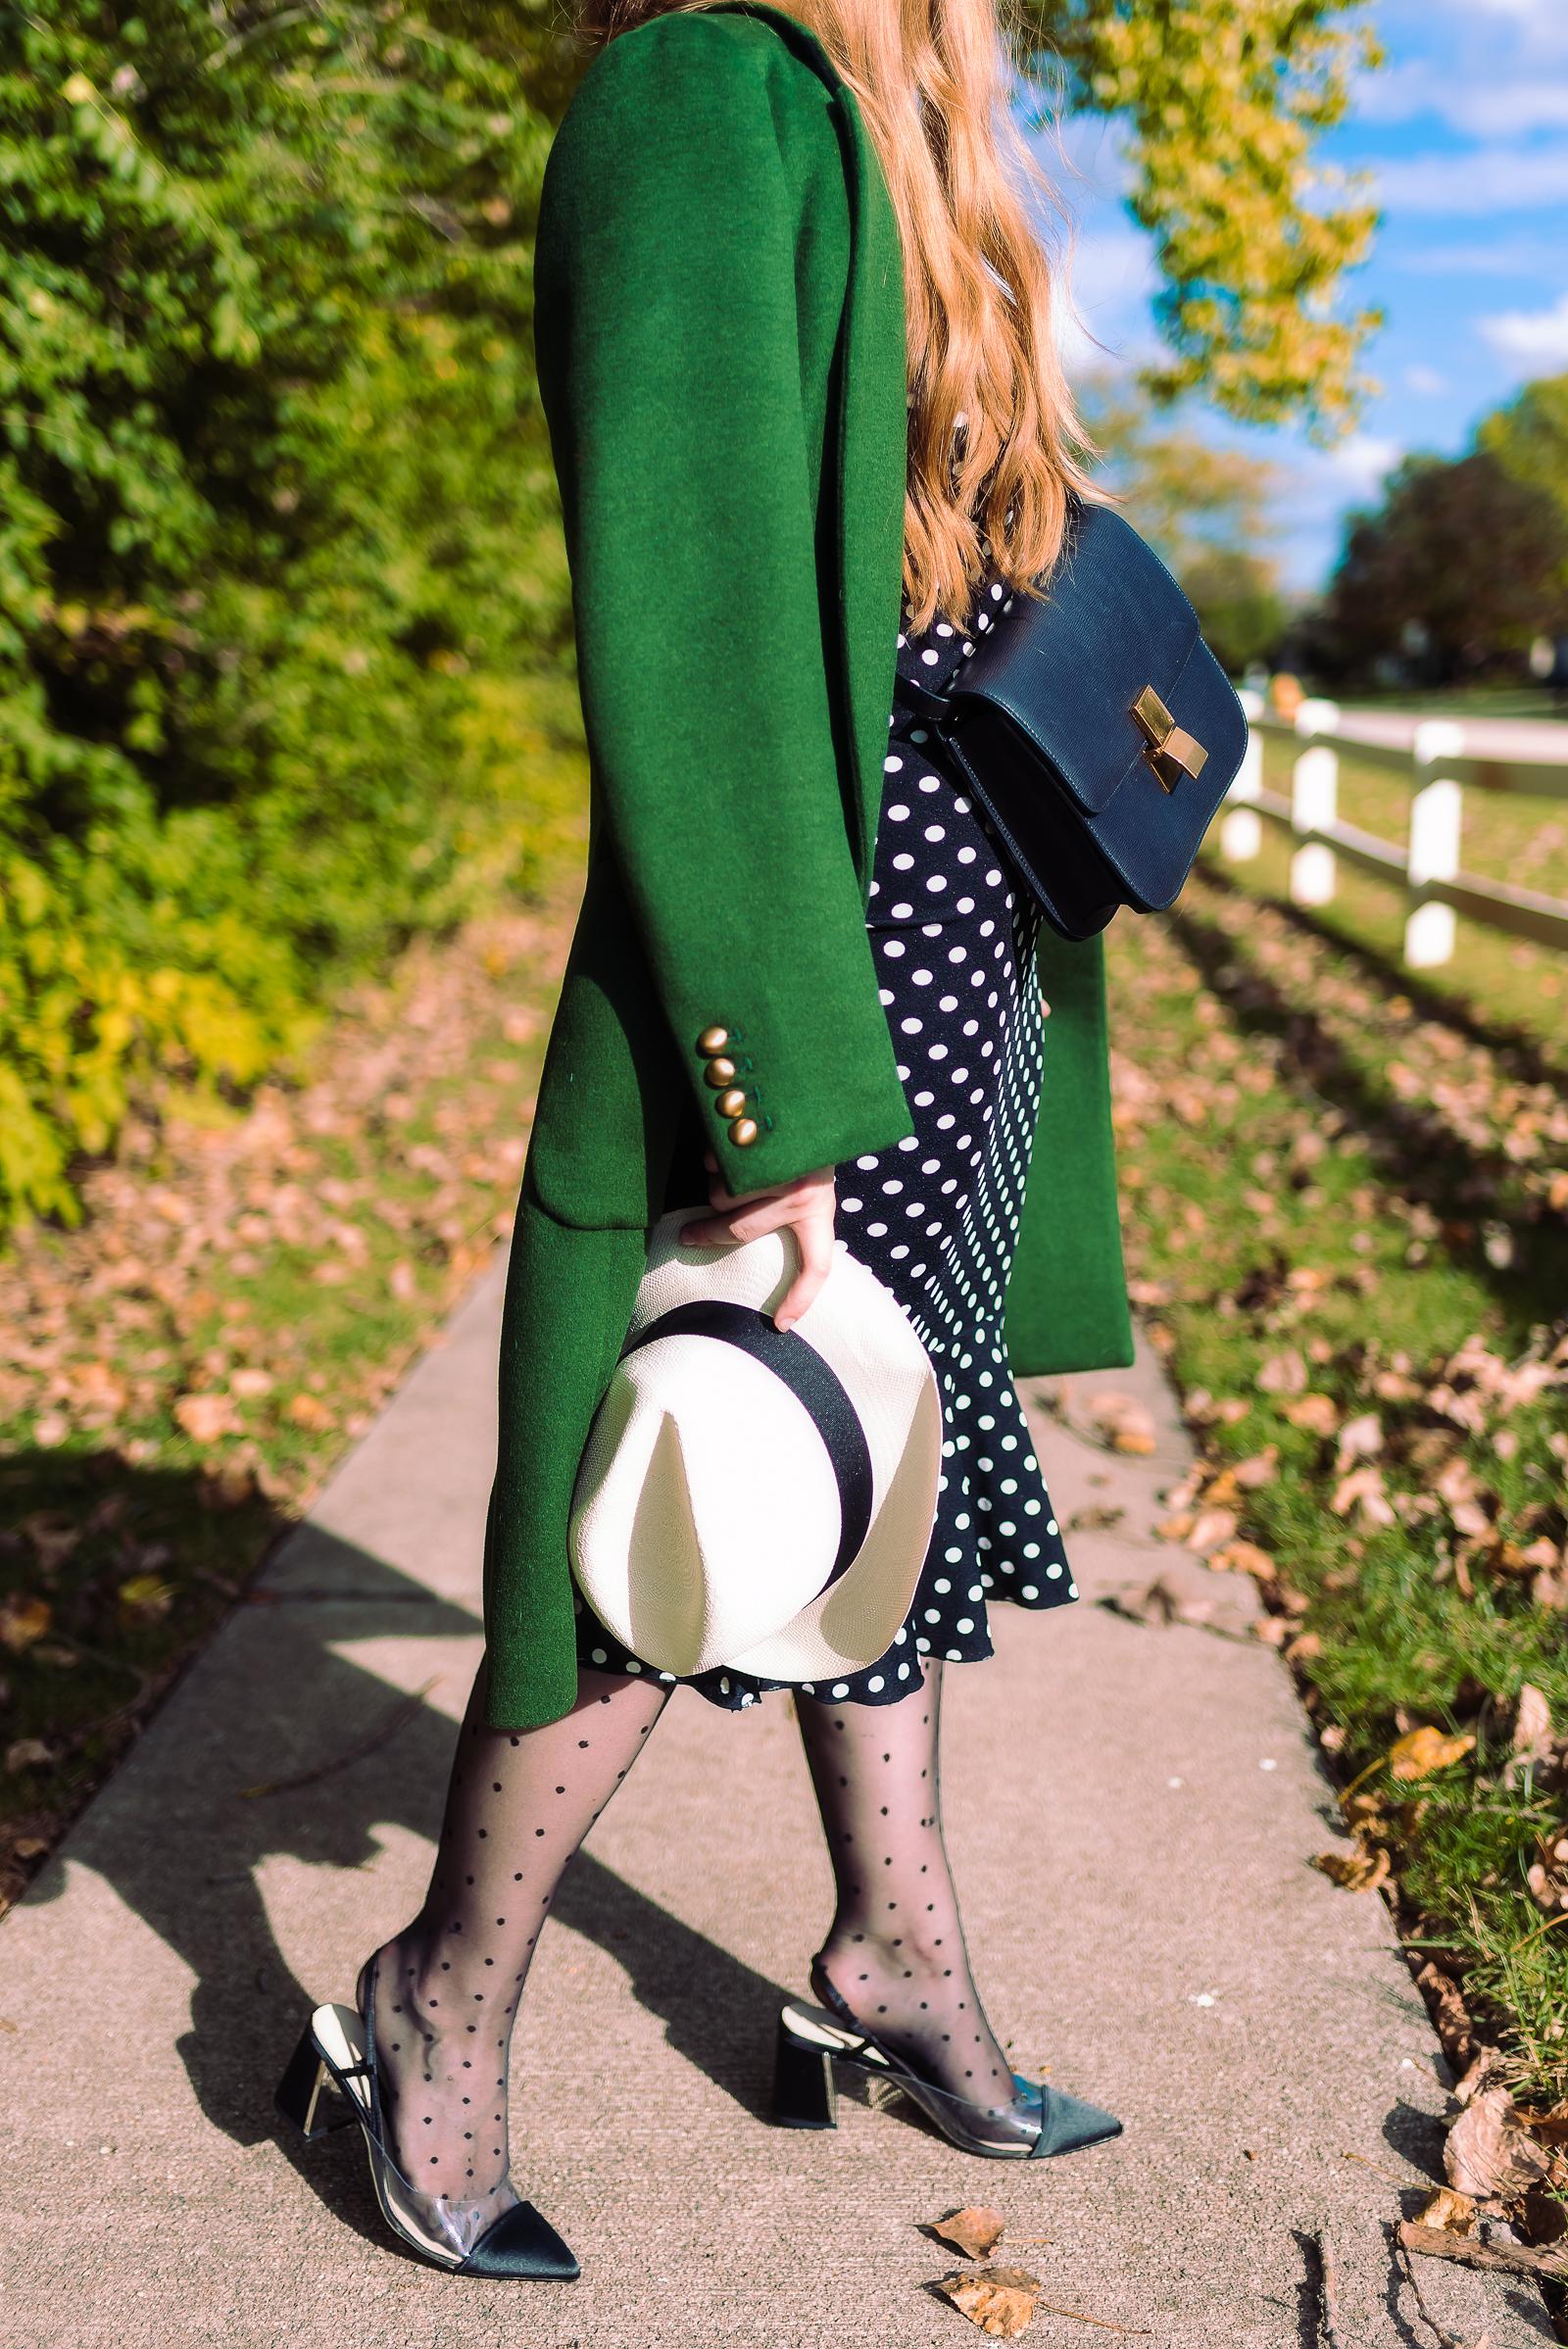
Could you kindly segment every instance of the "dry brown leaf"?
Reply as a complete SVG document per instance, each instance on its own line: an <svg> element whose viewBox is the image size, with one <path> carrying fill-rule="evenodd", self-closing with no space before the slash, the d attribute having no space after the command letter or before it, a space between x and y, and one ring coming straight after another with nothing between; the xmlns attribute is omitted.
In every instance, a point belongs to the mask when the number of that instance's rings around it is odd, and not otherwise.
<svg viewBox="0 0 1568 2349"><path fill-rule="evenodd" d="M1277 1472L1278 1458L1278 1445L1271 1444L1261 1452L1236 1463L1232 1472L1238 1485L1247 1491L1256 1490L1272 1482Z"/></svg>
<svg viewBox="0 0 1568 2349"><path fill-rule="evenodd" d="M1388 1850L1380 1845L1369 1850L1330 1851L1315 1856L1311 1864L1344 1888L1358 1892L1376 1889L1388 1878L1392 1862Z"/></svg>
<svg viewBox="0 0 1568 2349"><path fill-rule="evenodd" d="M1158 1522L1153 1530L1161 1540L1179 1542L1185 1542L1195 1523L1194 1514L1186 1509Z"/></svg>
<svg viewBox="0 0 1568 2349"><path fill-rule="evenodd" d="M1414 2215L1414 2224L1443 2228L1460 2234L1470 2234L1474 2228L1476 2218L1476 2204L1472 2197L1451 2187L1441 2187L1434 2190L1428 2199Z"/></svg>
<svg viewBox="0 0 1568 2349"><path fill-rule="evenodd" d="M176 1423L194 1442L202 1444L212 1443L237 1431L240 1424L230 1395L225 1394L198 1393L181 1395L172 1405L172 1415Z"/></svg>
<svg viewBox="0 0 1568 2349"><path fill-rule="evenodd" d="M1390 1750L1389 1763L1393 1778L1403 1781L1418 1781L1459 1760L1475 1747L1475 1737L1469 1734L1450 1736L1432 1725L1422 1725L1397 1739Z"/></svg>
<svg viewBox="0 0 1568 2349"><path fill-rule="evenodd" d="M1336 1464L1342 1471L1357 1460L1374 1458L1384 1449L1384 1432L1382 1422L1377 1414L1368 1412L1347 1421L1339 1431Z"/></svg>
<svg viewBox="0 0 1568 2349"><path fill-rule="evenodd" d="M20 1593L7 1593L0 1597L0 1643L13 1653L20 1653L48 1633L52 1623L51 1609L47 1601L38 1596Z"/></svg>
<svg viewBox="0 0 1568 2349"><path fill-rule="evenodd" d="M1305 1394L1284 1406L1284 1415L1292 1425L1305 1432L1323 1437L1333 1436L1339 1426L1340 1416L1338 1407L1330 1396L1314 1392Z"/></svg>
<svg viewBox="0 0 1568 2349"><path fill-rule="evenodd" d="M1444 2147L1445 2171L1450 2184L1460 2193L1480 2199L1510 2199L1547 2177L1550 2167L1549 2156L1530 2134L1507 2087L1499 2084L1474 2095L1449 2129Z"/></svg>
<svg viewBox="0 0 1568 2349"><path fill-rule="evenodd" d="M1386 1493L1382 1471L1370 1461L1341 1477L1331 1497L1330 1505L1335 1514L1346 1517L1354 1509L1367 1524L1385 1528L1396 1524L1396 1517Z"/></svg>
<svg viewBox="0 0 1568 2349"><path fill-rule="evenodd" d="M1568 1825L1557 1823L1541 1832L1537 1838L1537 1859L1527 1871L1526 1881L1538 1905L1549 1915L1568 1911Z"/></svg>
<svg viewBox="0 0 1568 2349"><path fill-rule="evenodd" d="M309 1431L318 1431L330 1425L331 1414L319 1398L306 1392L300 1392L293 1396L286 1407L285 1416L293 1424Z"/></svg>
<svg viewBox="0 0 1568 2349"><path fill-rule="evenodd" d="M17 1773L32 1767L48 1766L55 1758L52 1748L40 1738L24 1737L14 1741L5 1749L4 1766L7 1773Z"/></svg>
<svg viewBox="0 0 1568 2349"><path fill-rule="evenodd" d="M1196 1518L1186 1540L1186 1545L1198 1554L1203 1554L1229 1541L1237 1534L1238 1518L1235 1511L1227 1508L1211 1508L1205 1506Z"/></svg>
<svg viewBox="0 0 1568 2349"><path fill-rule="evenodd" d="M1264 1393L1298 1395L1304 1392L1307 1382L1306 1362L1298 1351L1293 1349L1267 1359L1257 1374L1256 1385Z"/></svg>
<svg viewBox="0 0 1568 2349"><path fill-rule="evenodd" d="M932 2232L951 2243L966 2257L982 2260L987 2258L1003 2234L1005 2222L1001 2212L989 2206L965 2206L944 2219L928 2223Z"/></svg>
<svg viewBox="0 0 1568 2349"><path fill-rule="evenodd" d="M1502 1775L1504 1784L1509 1783L1530 1768L1552 1762L1556 1753L1548 1701L1543 1691L1532 1684L1523 1683L1519 1690L1510 1740L1511 1755Z"/></svg>
<svg viewBox="0 0 1568 2349"><path fill-rule="evenodd" d="M1416 1981L1424 1995L1444 2051L1456 2076L1462 2074L1475 2052L1472 2024L1463 1997L1453 1980L1429 1958L1418 1970Z"/></svg>
<svg viewBox="0 0 1568 2349"><path fill-rule="evenodd" d="M1214 1570L1248 1573L1260 1583L1273 1581L1277 1571L1274 1559L1258 1545L1245 1540L1235 1540L1224 1543L1208 1555L1207 1563Z"/></svg>
<svg viewBox="0 0 1568 2349"><path fill-rule="evenodd" d="M1137 1397L1119 1391L1102 1391L1090 1397L1088 1412L1091 1427L1116 1451L1137 1455L1152 1454L1156 1447L1156 1431L1152 1413Z"/></svg>
<svg viewBox="0 0 1568 2349"><path fill-rule="evenodd" d="M991 2337L1013 2338L1022 2334L1032 2323L1041 2287L1039 2278L1023 2270L1005 2267L989 2267L974 2273L960 2273L939 2279L936 2286L977 2328Z"/></svg>

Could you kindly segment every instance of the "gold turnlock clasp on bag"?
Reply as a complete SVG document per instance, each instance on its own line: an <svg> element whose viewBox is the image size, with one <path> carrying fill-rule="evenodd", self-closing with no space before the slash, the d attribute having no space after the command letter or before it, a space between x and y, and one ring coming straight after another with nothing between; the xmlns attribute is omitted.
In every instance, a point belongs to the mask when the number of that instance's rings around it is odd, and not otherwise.
<svg viewBox="0 0 1568 2349"><path fill-rule="evenodd" d="M1167 793L1174 792L1177 774L1184 773L1196 781L1207 760L1207 750L1177 723L1152 686L1146 687L1133 705L1131 712L1147 736L1149 745L1146 755L1156 778Z"/></svg>

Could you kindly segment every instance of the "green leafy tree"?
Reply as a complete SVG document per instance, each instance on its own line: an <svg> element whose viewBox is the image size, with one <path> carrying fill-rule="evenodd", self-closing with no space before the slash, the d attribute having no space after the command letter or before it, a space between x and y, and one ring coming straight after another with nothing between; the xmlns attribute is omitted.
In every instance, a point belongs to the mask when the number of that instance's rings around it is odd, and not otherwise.
<svg viewBox="0 0 1568 2349"><path fill-rule="evenodd" d="M1316 144L1346 114L1355 75L1380 62L1364 0L1021 0L1026 21L1067 68L1067 103L1117 118L1126 132L1131 213L1152 235L1165 284L1155 306L1169 357L1148 372L1151 386L1165 398L1199 388L1223 411L1250 421L1274 422L1300 416L1320 435L1332 438L1354 414L1367 387L1358 371L1361 347L1380 315L1369 307L1340 318L1333 308L1346 273L1367 255L1377 217L1362 184L1326 167Z"/></svg>
<svg viewBox="0 0 1568 2349"><path fill-rule="evenodd" d="M1274 650L1288 618L1279 581L1272 504L1279 487L1278 467L1245 452L1217 445L1177 415L1162 414L1149 394L1126 382L1102 376L1090 384L1084 398L1086 421L1102 454L1102 476L1122 501L1127 517L1155 546L1197 608L1207 641L1233 674Z"/></svg>
<svg viewBox="0 0 1568 2349"><path fill-rule="evenodd" d="M20 0L0 17L0 1212L72 1211L71 1157L108 1145L135 1090L167 1081L243 1087L289 1049L338 979L532 868L562 810L569 724L569 603L553 479L531 368L531 237L549 139L584 63L564 0ZM1331 321L1334 283L1365 244L1366 210L1310 186L1312 140L1337 118L1360 42L1354 0L1031 0L1022 21L1066 63L1070 103L1115 115L1127 125L1136 216L1152 230L1165 275L1163 392L1203 381L1233 414L1334 421L1349 408L1358 321Z"/></svg>
<svg viewBox="0 0 1568 2349"><path fill-rule="evenodd" d="M480 879L515 865L519 834L496 821L528 718L514 680L564 633L564 582L548 464L530 373L529 241L549 128L516 56L542 34L527 5L225 6L222 0L36 0L0 18L0 1202L70 1210L69 1154L109 1141L134 1083L153 1070L243 1084L288 1045L333 974L460 910Z"/></svg>
<svg viewBox="0 0 1568 2349"><path fill-rule="evenodd" d="M1484 446L1453 462L1427 455L1409 456L1390 477L1381 509L1352 516L1344 555L1310 637L1315 664L1348 677L1370 672L1379 661L1412 653L1434 684L1453 683L1523 652L1538 633L1568 628L1568 518L1548 490L1518 479Z"/></svg>

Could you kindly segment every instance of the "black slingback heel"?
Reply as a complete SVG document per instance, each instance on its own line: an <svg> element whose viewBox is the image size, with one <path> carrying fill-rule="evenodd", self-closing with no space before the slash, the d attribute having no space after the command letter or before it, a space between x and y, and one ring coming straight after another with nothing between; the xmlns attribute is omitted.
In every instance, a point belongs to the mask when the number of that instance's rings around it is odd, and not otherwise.
<svg viewBox="0 0 1568 2349"><path fill-rule="evenodd" d="M773 2117L780 2127L831 2129L837 2124L835 2062L893 2082L956 2147L989 2158L1039 2158L1061 2154L1120 2134L1123 2126L1115 2116L1082 2099L1015 2073L1016 2097L1004 2105L973 2104L931 2081L863 2028L824 1975L812 1967L812 1983L825 2003L821 2008L789 2001L780 2012L776 2049Z"/></svg>
<svg viewBox="0 0 1568 2349"><path fill-rule="evenodd" d="M373 1961L364 2013L343 2005L320 2005L314 2010L274 2093L278 2112L313 2141L335 2128L358 2125L363 2131L377 2203L388 2225L420 2258L452 2274L493 2279L575 2280L580 2265L559 2233L529 2202L519 2200L497 2215L471 2242L465 2240L461 2205L419 2193L403 2175L386 2145L368 2015L373 2009Z"/></svg>

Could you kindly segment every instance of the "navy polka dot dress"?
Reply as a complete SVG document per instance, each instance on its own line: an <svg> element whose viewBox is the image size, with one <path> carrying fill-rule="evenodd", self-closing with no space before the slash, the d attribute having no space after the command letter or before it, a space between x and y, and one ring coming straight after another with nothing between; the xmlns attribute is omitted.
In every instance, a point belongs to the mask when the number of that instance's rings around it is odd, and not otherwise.
<svg viewBox="0 0 1568 2349"><path fill-rule="evenodd" d="M802 1688L833 1701L894 1702L920 1688L924 1656L966 1662L992 1654L986 1608L993 1597L1040 1610L1077 1598L1056 1519L1009 1374L1003 1317L1039 1103L1045 1019L1034 963L1039 915L935 737L902 707L893 712L866 921L915 1134L890 1150L837 1167L837 1234L900 1299L931 1356L941 1388L945 1453L933 1534L908 1616L886 1654L861 1672ZM940 619L924 636L898 635L898 670L941 690L975 645ZM580 1665L601 1671L651 1672L602 1627L578 1594L577 1652ZM715 1704L740 1710L782 1683L716 1668L684 1681ZM1006 605L1004 587L990 577L981 584L976 634Z"/></svg>

